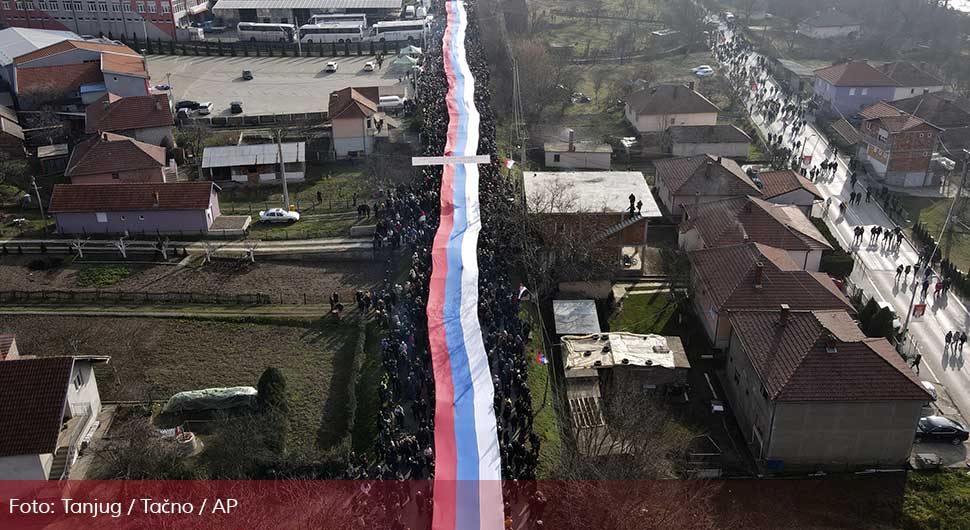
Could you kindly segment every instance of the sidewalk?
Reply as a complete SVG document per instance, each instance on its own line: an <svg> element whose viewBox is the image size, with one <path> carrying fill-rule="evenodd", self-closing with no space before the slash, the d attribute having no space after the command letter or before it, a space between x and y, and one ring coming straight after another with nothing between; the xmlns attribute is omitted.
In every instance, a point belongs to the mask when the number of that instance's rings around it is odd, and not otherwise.
<svg viewBox="0 0 970 530"><path fill-rule="evenodd" d="M864 290L891 305L903 322L910 309L911 290L895 282L895 270L898 265L915 265L919 255L907 238L896 252L864 245L852 248L853 230L858 225L892 227L896 224L889 218L876 201L849 206L844 217L837 217L838 202L834 199L830 211L824 217L826 223L843 248L852 253L865 268L866 285L860 285ZM914 349L923 355L922 367L925 379L943 382L960 411L970 411L970 369L964 370L963 354L951 355L944 353L944 335L949 330L970 331L970 313L953 292L936 300L930 295L926 301L927 309L925 315L910 319L908 349ZM825 198L833 197L839 201L847 201L851 190L847 162L840 158L838 168L834 176L820 180L815 184ZM821 161L831 156L832 151L827 141L810 121L797 138L789 141L801 140L803 145L812 147L804 153L811 156L813 161ZM766 124L764 117L751 111L750 102L746 102L754 124L764 133L779 134L784 126L779 120ZM769 84L780 90L779 84L769 76ZM749 54L748 64L753 66L755 54ZM734 37L726 30L725 34L729 39ZM915 303L921 303L918 295Z"/></svg>

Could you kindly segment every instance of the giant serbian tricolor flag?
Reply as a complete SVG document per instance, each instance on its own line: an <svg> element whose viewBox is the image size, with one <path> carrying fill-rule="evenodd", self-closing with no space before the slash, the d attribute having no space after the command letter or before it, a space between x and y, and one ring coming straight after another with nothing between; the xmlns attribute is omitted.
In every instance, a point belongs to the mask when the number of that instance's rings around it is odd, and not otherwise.
<svg viewBox="0 0 970 530"><path fill-rule="evenodd" d="M500 455L493 404L494 390L478 317L478 284L477 245L481 224L479 206L479 174L477 165L470 163L445 163L442 172L440 200L441 218L432 249L432 272L427 309L430 345L435 383L435 464L433 530L503 530L503 510ZM447 24L442 44L444 67L449 87L446 100L449 118L445 157L476 155L479 139L479 115L474 102L474 80L465 56L466 9L460 1L446 0Z"/></svg>

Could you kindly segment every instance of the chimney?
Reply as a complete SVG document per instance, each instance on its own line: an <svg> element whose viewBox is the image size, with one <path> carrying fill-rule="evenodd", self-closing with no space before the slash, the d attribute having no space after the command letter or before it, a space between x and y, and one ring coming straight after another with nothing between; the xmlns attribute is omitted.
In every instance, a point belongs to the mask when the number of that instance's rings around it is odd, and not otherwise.
<svg viewBox="0 0 970 530"><path fill-rule="evenodd" d="M755 273L754 286L759 289L763 287L763 276L764 266L762 262L757 262L755 266Z"/></svg>
<svg viewBox="0 0 970 530"><path fill-rule="evenodd" d="M705 177L710 178L713 176L713 163L710 159L706 161L705 173Z"/></svg>
<svg viewBox="0 0 970 530"><path fill-rule="evenodd" d="M687 85L687 86L689 90L693 91L695 86L694 81L689 81Z"/></svg>
<svg viewBox="0 0 970 530"><path fill-rule="evenodd" d="M716 161L718 165L723 165L722 162L722 158L721 156L717 156Z"/></svg>
<svg viewBox="0 0 970 530"><path fill-rule="evenodd" d="M569 152L573 152L575 151L575 147L574 142L575 133L573 129L569 129L567 130L568 138L568 150Z"/></svg>
<svg viewBox="0 0 970 530"><path fill-rule="evenodd" d="M153 195L154 203L154 207L159 207L160 205L160 199L159 192L154 190Z"/></svg>
<svg viewBox="0 0 970 530"><path fill-rule="evenodd" d="M790 312L790 308L788 304L781 304L780 309L779 325L784 327L787 323L789 318Z"/></svg>

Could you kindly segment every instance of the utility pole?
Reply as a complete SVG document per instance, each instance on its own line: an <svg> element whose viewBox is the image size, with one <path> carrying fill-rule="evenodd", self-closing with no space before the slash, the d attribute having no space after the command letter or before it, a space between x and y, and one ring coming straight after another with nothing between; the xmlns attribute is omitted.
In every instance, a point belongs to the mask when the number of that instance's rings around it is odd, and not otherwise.
<svg viewBox="0 0 970 530"><path fill-rule="evenodd" d="M36 197L40 211L43 223L43 230L46 235L47 229L46 216L44 210L42 199L35 178L31 176L31 183L34 189Z"/></svg>
<svg viewBox="0 0 970 530"><path fill-rule="evenodd" d="M276 132L276 136L278 151L278 169L282 181L283 199L283 207L285 211L289 211L289 206L290 204L288 190L285 173L285 167L282 152L282 129L278 129Z"/></svg>
<svg viewBox="0 0 970 530"><path fill-rule="evenodd" d="M970 157L965 151L963 159L963 166L961 182L954 198L954 208L957 213L962 212L963 208L962 203L958 208L957 204L962 198L962 194L968 170L968 159ZM953 229L951 228L945 232L945 237L946 239L945 258L949 260L950 248L952 244L953 234ZM941 238L941 245L943 242L943 238Z"/></svg>
<svg viewBox="0 0 970 530"><path fill-rule="evenodd" d="M954 212L955 207L966 183L968 171L968 166L966 160L970 153L967 149L963 149L964 161L964 167L960 185L957 192L957 195L952 202L942 228L938 241L930 255L926 259L924 270L931 265L946 233ZM916 295L916 290L914 287L907 309L906 317L900 333L904 337L909 327ZM917 273L914 269L914 275Z"/></svg>

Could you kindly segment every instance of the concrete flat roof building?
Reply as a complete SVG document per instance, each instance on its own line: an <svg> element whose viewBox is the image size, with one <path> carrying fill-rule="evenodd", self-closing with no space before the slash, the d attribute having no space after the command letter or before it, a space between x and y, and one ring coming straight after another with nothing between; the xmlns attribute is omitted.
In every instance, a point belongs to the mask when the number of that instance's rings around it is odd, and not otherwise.
<svg viewBox="0 0 970 530"><path fill-rule="evenodd" d="M601 332L595 300L553 300L553 306L555 329L558 335L582 335Z"/></svg>
<svg viewBox="0 0 970 530"><path fill-rule="evenodd" d="M212 180L230 180L237 182L273 181L277 179L278 165L280 161L279 148L275 142L265 144L205 147L201 167ZM283 162L287 181L297 181L305 179L305 142L291 142L281 144Z"/></svg>
<svg viewBox="0 0 970 530"><path fill-rule="evenodd" d="M527 201L545 194L555 193L561 189L569 198L554 206L552 213L568 214L573 213L628 213L630 194L643 202L641 216L647 218L660 218L661 213L641 172L629 171L600 171L578 172L527 172L524 176L524 184Z"/></svg>

